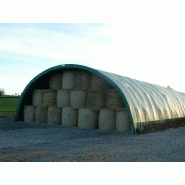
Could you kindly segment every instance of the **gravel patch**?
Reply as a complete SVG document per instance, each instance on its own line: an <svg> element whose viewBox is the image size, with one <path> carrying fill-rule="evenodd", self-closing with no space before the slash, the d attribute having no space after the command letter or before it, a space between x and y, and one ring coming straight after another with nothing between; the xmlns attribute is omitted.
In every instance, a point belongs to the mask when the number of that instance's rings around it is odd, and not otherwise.
<svg viewBox="0 0 185 185"><path fill-rule="evenodd" d="M135 162L185 162L185 127L172 128L162 131L144 134L133 134L129 131L123 132L107 132L96 129L88 130L76 128L70 128L59 126L53 126L41 124L20 122L16 122L12 119L4 119L0 121L0 162L11 162L15 161L26 162L24 161L33 162L47 162L51 161L64 162Z"/></svg>

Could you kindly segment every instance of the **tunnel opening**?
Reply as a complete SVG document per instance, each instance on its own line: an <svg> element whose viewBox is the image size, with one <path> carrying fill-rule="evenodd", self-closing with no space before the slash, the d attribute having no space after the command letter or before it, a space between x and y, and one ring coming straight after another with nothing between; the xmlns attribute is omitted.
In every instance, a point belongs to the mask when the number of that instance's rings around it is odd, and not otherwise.
<svg viewBox="0 0 185 185"><path fill-rule="evenodd" d="M61 69L52 70L42 75L33 82L30 82L29 87L22 98L22 102L19 111L19 115L17 119L20 121L43 123L54 125L59 125L73 127L77 127L85 129L99 129L107 131L122 131L131 130L131 125L128 112L125 104L120 94L116 89L109 81L94 73L87 70L76 68L59 68Z"/></svg>

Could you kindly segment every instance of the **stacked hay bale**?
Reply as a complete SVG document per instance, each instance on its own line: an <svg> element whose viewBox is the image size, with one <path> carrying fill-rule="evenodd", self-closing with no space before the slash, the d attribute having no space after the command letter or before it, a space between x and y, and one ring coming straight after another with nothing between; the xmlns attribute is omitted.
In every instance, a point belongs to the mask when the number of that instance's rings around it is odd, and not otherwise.
<svg viewBox="0 0 185 185"><path fill-rule="evenodd" d="M104 109L100 111L99 118L99 129L107 131L112 131L116 130L116 118L115 111L113 110Z"/></svg>
<svg viewBox="0 0 185 185"><path fill-rule="evenodd" d="M123 102L117 91L107 82L101 78L88 72L84 71L65 71L59 74L52 75L49 80L49 89L37 89L33 91L32 100L32 105L25 106L24 113L24 121L28 122L45 123L52 125L57 125L61 124L62 126L71 127L77 127L85 129L99 129L107 131L113 131L115 130L120 131L131 130L127 112Z"/></svg>
<svg viewBox="0 0 185 185"><path fill-rule="evenodd" d="M61 123L61 119L62 109L61 108L53 107L49 107L48 110L48 118L47 123L50 125L59 125Z"/></svg>
<svg viewBox="0 0 185 185"><path fill-rule="evenodd" d="M94 129L98 128L98 112L87 108L82 108L80 109L79 110L78 125L79 128L88 129Z"/></svg>
<svg viewBox="0 0 185 185"><path fill-rule="evenodd" d="M77 127L78 125L78 110L74 109L70 107L63 107L62 112L61 122L63 126L70 127Z"/></svg>
<svg viewBox="0 0 185 185"><path fill-rule="evenodd" d="M36 109L36 118L35 122L38 123L47 123L47 111L48 111L47 107L39 106L37 106Z"/></svg>
<svg viewBox="0 0 185 185"><path fill-rule="evenodd" d="M129 120L129 116L127 111L126 108L122 108L124 109L117 109L116 118L116 130L119 131L124 131L131 130L131 125Z"/></svg>
<svg viewBox="0 0 185 185"><path fill-rule="evenodd" d="M25 106L24 109L24 121L27 122L35 122L35 118L36 108L35 106Z"/></svg>
<svg viewBox="0 0 185 185"><path fill-rule="evenodd" d="M61 90L63 89L57 91L57 107L62 107L60 108L65 107L69 107L70 98L70 94L69 90Z"/></svg>

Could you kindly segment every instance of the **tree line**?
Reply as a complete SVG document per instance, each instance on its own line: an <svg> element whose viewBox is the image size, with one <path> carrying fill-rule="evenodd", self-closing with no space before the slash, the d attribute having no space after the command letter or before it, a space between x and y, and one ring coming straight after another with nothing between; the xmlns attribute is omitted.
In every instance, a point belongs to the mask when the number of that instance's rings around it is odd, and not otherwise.
<svg viewBox="0 0 185 185"><path fill-rule="evenodd" d="M0 97L4 95L4 89L0 89Z"/></svg>
<svg viewBox="0 0 185 185"><path fill-rule="evenodd" d="M0 97L5 96L21 96L21 94L16 93L11 95L7 95L5 94L5 90L1 88L0 89Z"/></svg>

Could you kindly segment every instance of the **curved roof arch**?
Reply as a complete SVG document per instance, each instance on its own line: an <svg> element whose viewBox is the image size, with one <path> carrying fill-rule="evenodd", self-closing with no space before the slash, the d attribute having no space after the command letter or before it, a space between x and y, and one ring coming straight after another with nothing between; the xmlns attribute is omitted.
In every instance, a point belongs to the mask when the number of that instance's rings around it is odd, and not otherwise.
<svg viewBox="0 0 185 185"><path fill-rule="evenodd" d="M74 70L84 70L96 75L102 78L108 82L117 90L126 106L130 119L132 126L132 132L136 133L137 128L141 126L146 125L150 122L173 119L178 118L185 117L185 94L176 91L172 89L167 88L157 85L137 80L107 72L80 65L72 64L66 64L62 65L59 65L48 69L44 71L31 80L26 87L23 92L20 99L15 116L14 120L17 121L22 120L23 110L24 105L29 104L30 98L29 98L33 91L36 87L41 85L47 87L43 82L47 80L52 73L60 72L67 69Z"/></svg>

